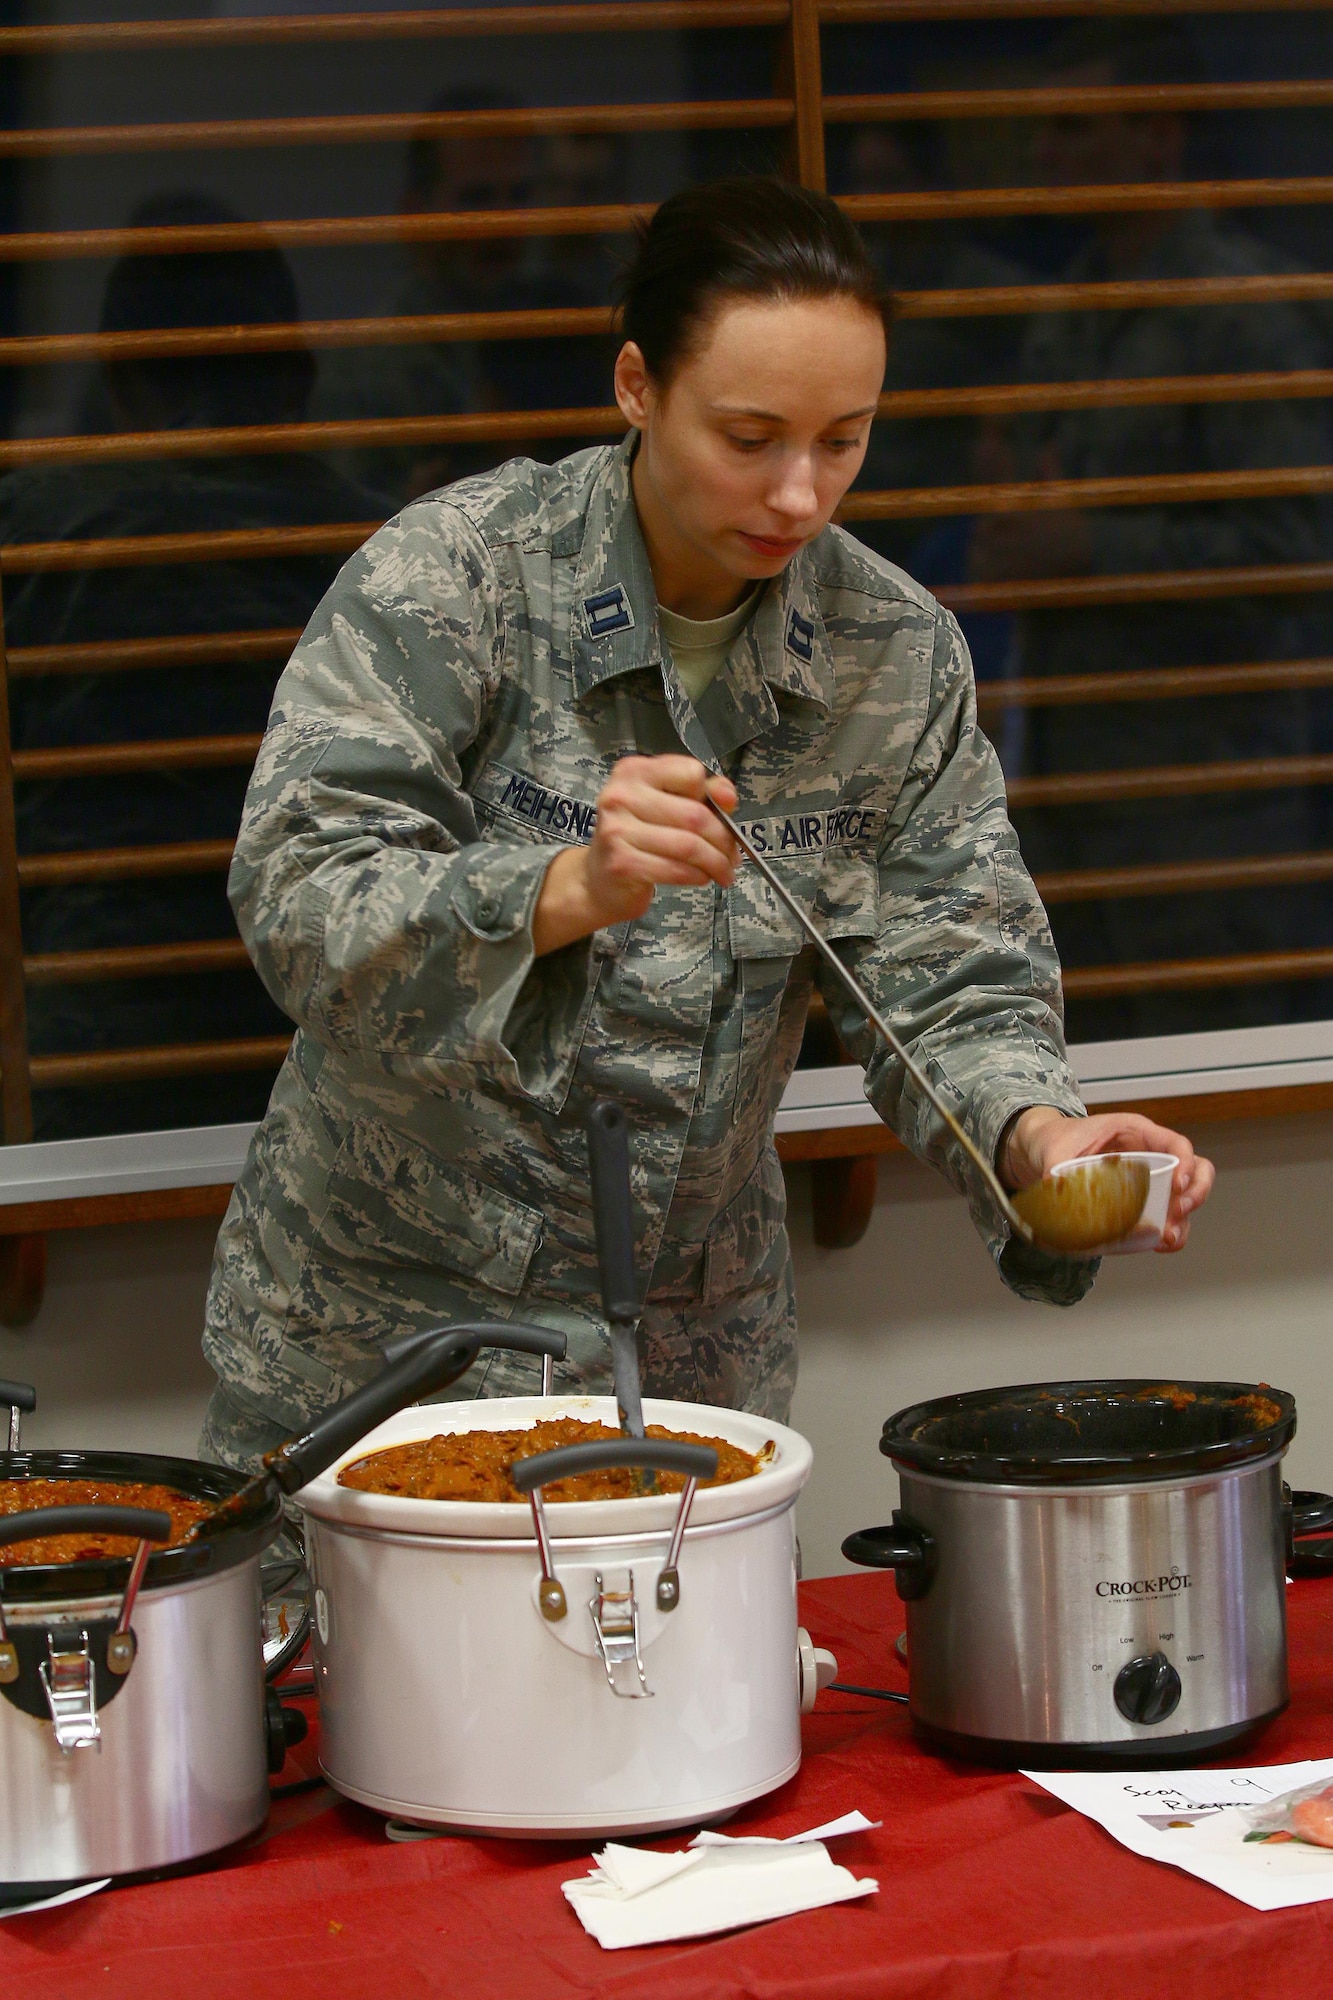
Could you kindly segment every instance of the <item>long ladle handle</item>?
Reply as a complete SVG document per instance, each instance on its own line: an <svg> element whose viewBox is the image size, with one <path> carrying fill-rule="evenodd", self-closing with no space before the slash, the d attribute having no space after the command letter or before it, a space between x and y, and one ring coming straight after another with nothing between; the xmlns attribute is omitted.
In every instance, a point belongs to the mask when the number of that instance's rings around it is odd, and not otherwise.
<svg viewBox="0 0 1333 2000"><path fill-rule="evenodd" d="M710 795L706 801L809 939L861 1011L903 1065L911 1079L928 1100L979 1171L1011 1230L1027 1243L1035 1242L1034 1232L1015 1209L994 1168L954 1116L857 981L792 894L734 820Z"/></svg>
<svg viewBox="0 0 1333 2000"><path fill-rule="evenodd" d="M467 1371L476 1358L482 1342L465 1329L443 1326L431 1338L406 1344L406 1350L377 1376L316 1420L307 1432L288 1441L265 1458L267 1472L284 1494L294 1494L334 1463L340 1452L357 1442L380 1423L417 1400L445 1388Z"/></svg>
<svg viewBox="0 0 1333 2000"><path fill-rule="evenodd" d="M642 1440L644 1433L636 1330L640 1311L634 1267L633 1221L628 1146L628 1125L623 1109L611 1100L599 1099L590 1107L585 1123L589 1155L592 1203L604 1313L607 1318L611 1343L614 1387L622 1430L630 1437Z"/></svg>

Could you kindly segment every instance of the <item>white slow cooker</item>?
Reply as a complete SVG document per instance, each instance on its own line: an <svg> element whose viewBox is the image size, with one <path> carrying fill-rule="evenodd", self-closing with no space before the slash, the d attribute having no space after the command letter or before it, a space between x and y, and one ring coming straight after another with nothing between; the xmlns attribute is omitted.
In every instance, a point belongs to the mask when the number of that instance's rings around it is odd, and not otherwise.
<svg viewBox="0 0 1333 2000"><path fill-rule="evenodd" d="M649 1495L612 1501L544 1504L550 1562L568 1612L554 1617L530 1505L421 1500L339 1486L340 1467L374 1450L451 1431L522 1427L563 1416L618 1425L613 1398L529 1397L409 1408L380 1425L301 1492L314 1594L316 1680L320 1698L322 1769L339 1792L397 1819L527 1837L644 1833L718 1818L789 1780L801 1763L800 1714L837 1670L830 1656L817 1656L797 1624L794 1504L811 1471L811 1446L793 1430L734 1410L665 1401L645 1402L645 1421L772 1453L754 1478L694 1492L676 1563L679 1587L659 1586L684 1496Z"/></svg>

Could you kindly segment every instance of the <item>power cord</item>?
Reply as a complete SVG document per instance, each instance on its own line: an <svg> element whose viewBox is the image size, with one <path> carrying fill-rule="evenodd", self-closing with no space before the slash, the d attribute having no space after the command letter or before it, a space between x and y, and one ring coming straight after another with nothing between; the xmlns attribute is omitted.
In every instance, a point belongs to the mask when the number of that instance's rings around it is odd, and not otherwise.
<svg viewBox="0 0 1333 2000"><path fill-rule="evenodd" d="M904 1693L855 1684L840 1683L836 1681L828 1684L826 1692L844 1692L849 1694L874 1698L907 1705L910 1698Z"/></svg>

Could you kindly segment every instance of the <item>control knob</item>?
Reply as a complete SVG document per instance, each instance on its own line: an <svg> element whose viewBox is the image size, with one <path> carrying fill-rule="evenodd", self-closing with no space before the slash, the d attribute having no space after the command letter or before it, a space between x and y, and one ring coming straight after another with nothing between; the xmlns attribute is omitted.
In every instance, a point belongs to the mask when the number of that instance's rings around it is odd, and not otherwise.
<svg viewBox="0 0 1333 2000"><path fill-rule="evenodd" d="M1156 1725L1171 1716L1179 1704L1182 1692L1182 1683L1178 1672L1163 1653L1155 1652L1133 1659L1120 1670L1114 1681L1114 1699L1120 1714L1130 1722L1143 1725Z"/></svg>

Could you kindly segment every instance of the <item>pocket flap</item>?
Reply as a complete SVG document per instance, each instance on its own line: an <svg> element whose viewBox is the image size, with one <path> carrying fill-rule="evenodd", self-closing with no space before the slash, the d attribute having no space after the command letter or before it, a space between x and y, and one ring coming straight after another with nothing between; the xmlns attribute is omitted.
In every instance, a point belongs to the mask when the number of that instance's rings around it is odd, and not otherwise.
<svg viewBox="0 0 1333 2000"><path fill-rule="evenodd" d="M874 862L836 850L816 859L780 861L774 867L784 885L811 916L825 938L876 937L878 929L878 876ZM732 953L737 958L792 957L808 943L803 932L756 869L743 860L729 893L729 922Z"/></svg>
<svg viewBox="0 0 1333 2000"><path fill-rule="evenodd" d="M372 1119L357 1120L330 1180L330 1204L324 1230L341 1235L359 1257L379 1263L453 1269L506 1296L519 1294L542 1234L541 1214Z"/></svg>

